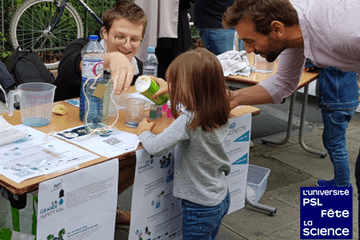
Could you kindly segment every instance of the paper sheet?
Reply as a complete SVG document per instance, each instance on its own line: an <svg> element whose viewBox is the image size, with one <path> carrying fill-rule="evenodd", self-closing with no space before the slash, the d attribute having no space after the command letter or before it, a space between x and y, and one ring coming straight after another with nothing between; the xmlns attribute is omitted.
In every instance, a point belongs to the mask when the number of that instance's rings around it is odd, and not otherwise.
<svg viewBox="0 0 360 240"><path fill-rule="evenodd" d="M110 158L118 156L124 153L134 151L138 146L140 142L137 135L123 131L118 130L115 128L111 128L111 130L107 132L100 134L91 134L87 133L85 126L83 125L68 129L55 133L54 135L72 143L78 145L105 157ZM98 124L100 126L104 126L106 125Z"/></svg>
<svg viewBox="0 0 360 240"><path fill-rule="evenodd" d="M31 178L55 172L63 171L69 168L78 168L79 163L80 164L100 157L99 156L79 148L78 147L51 136L47 137L46 134L33 128L21 124L13 127L17 130L25 133L27 137L15 142L1 146L0 147L0 174L18 183Z"/></svg>
<svg viewBox="0 0 360 240"><path fill-rule="evenodd" d="M14 128L14 126L8 123L3 117L4 116L0 116L0 145L3 145L17 141L23 138L27 137L27 134L18 130Z"/></svg>

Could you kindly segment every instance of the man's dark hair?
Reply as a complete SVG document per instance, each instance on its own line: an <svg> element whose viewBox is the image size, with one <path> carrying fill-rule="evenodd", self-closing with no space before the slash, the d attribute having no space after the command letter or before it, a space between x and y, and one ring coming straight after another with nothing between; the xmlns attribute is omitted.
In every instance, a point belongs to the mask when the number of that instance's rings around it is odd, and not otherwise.
<svg viewBox="0 0 360 240"><path fill-rule="evenodd" d="M231 28L235 26L239 21L244 20L252 20L256 27L256 31L265 35L267 35L272 31L271 24L274 21L279 21L285 24L285 26L292 26L298 24L298 17L297 13L295 9L291 4L289 0L235 0L232 6L231 6L224 12L223 17L222 23L225 28Z"/></svg>

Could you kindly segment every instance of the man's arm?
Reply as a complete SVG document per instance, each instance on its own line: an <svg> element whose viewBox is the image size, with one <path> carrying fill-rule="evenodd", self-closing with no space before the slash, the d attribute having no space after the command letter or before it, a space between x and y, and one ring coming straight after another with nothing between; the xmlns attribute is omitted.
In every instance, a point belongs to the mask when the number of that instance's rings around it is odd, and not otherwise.
<svg viewBox="0 0 360 240"><path fill-rule="evenodd" d="M267 79L259 83L258 85L262 86L268 93L271 97L273 103L281 103L283 99L289 96L296 90L300 80L303 71L303 67L305 62L305 58L304 53L302 48L291 48L283 51L279 56L279 60L277 70L275 74L271 76Z"/></svg>
<svg viewBox="0 0 360 240"><path fill-rule="evenodd" d="M234 91L230 91L230 105L231 109L232 109L239 105L257 105L262 104L273 103L273 100L269 93L262 86L258 85L253 85L255 86L248 87Z"/></svg>
<svg viewBox="0 0 360 240"><path fill-rule="evenodd" d="M285 98L292 94L297 88L302 72L305 59L303 52L303 49L286 49L280 54L279 58L279 62L276 74L272 75L272 76L256 85L231 92L230 97L230 107L233 108L239 105L255 105L271 103L279 103Z"/></svg>

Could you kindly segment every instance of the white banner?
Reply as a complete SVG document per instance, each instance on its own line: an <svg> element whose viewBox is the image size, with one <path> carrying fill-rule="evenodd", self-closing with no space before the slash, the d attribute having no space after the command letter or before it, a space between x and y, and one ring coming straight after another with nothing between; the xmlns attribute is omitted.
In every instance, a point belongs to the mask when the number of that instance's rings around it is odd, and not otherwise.
<svg viewBox="0 0 360 240"><path fill-rule="evenodd" d="M172 195L174 172L174 150L160 157L154 157L148 154L144 149L136 150L137 161L132 200L132 213L131 224L129 234L129 240L150 239L164 240L165 239L182 239L181 226L182 214L181 201Z"/></svg>
<svg viewBox="0 0 360 240"><path fill-rule="evenodd" d="M91 240L96 239L114 239L115 221L117 205L118 167L118 159L114 159L61 176L44 182L39 185L39 197L37 213L37 239L53 239L74 240L87 239Z"/></svg>
<svg viewBox="0 0 360 240"><path fill-rule="evenodd" d="M248 169L249 159L250 138L251 134L251 119L252 115L250 113L245 115L234 118L230 120L228 137L225 143L225 149L227 154L230 159L231 165L231 172L226 178L230 193L231 199L230 207L228 213L229 214L240 209L244 207L245 203L246 186Z"/></svg>

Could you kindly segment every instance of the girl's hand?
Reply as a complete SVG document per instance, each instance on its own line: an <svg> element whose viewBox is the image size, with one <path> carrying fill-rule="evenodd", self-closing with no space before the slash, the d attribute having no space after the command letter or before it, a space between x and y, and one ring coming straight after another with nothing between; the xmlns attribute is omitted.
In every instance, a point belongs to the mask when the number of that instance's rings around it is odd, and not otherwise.
<svg viewBox="0 0 360 240"><path fill-rule="evenodd" d="M160 95L168 93L168 84L164 79L155 77L154 76L150 76L151 78L152 79L158 84L160 88L159 89L153 96L154 100L155 99Z"/></svg>
<svg viewBox="0 0 360 240"><path fill-rule="evenodd" d="M152 122L148 121L145 117L139 124L137 130L137 135L139 135L145 131L152 131L155 125L155 122Z"/></svg>

